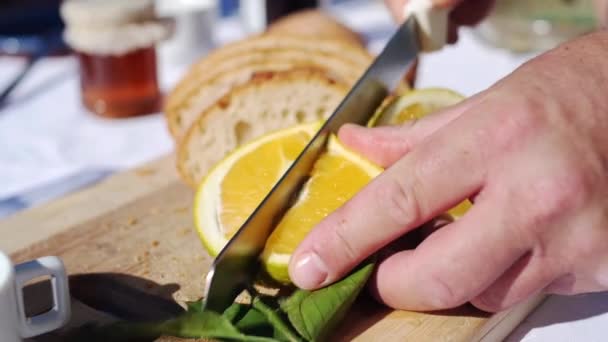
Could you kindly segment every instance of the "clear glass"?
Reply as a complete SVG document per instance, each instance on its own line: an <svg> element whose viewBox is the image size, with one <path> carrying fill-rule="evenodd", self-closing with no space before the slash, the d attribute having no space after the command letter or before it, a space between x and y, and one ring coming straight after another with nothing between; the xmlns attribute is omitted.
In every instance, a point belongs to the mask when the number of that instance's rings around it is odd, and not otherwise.
<svg viewBox="0 0 608 342"><path fill-rule="evenodd" d="M502 47L517 52L543 51L551 48L567 40L591 31L597 27L598 16L596 14L595 0L497 0L493 12L477 29L478 34L485 40L496 46Z"/></svg>

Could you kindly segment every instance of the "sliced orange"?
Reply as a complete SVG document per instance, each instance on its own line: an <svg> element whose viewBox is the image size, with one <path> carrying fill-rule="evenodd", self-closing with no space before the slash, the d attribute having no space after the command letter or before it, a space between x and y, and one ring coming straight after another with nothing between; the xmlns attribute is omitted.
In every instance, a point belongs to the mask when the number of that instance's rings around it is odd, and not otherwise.
<svg viewBox="0 0 608 342"><path fill-rule="evenodd" d="M296 202L285 214L269 238L262 254L262 260L266 271L273 279L289 284L288 266L291 255L297 246L316 224L332 212L340 207L376 176L382 172L381 168L351 151L341 144L335 136L331 136L328 145L327 150L316 162L309 179L305 184Z"/></svg>
<svg viewBox="0 0 608 342"><path fill-rule="evenodd" d="M200 184L194 202L194 215L196 228L205 247L212 256L216 256L228 241L251 214L301 152L319 128L322 123L316 122L309 124L303 124L267 134L238 148L217 164Z"/></svg>

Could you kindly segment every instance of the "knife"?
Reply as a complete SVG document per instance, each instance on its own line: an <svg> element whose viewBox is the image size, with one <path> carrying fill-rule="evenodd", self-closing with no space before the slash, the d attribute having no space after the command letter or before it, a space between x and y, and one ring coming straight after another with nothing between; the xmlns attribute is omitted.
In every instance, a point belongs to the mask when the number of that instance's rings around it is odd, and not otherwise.
<svg viewBox="0 0 608 342"><path fill-rule="evenodd" d="M445 45L447 33L447 17L448 9L434 9L430 0L412 0L404 10L408 19L401 24L378 56L292 164L252 214L223 248L214 261L207 275L203 302L204 308L221 313L234 301L235 297L251 283L259 268L259 257L270 234L307 178L315 162L324 149L330 134L335 133L345 123L365 124L391 90L393 90L420 52L434 51Z"/></svg>

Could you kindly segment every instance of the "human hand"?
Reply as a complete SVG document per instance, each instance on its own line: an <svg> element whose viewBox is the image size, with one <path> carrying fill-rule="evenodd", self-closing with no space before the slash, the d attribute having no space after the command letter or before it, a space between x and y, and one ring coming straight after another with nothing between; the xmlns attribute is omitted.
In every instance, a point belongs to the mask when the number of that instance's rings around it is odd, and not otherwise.
<svg viewBox="0 0 608 342"><path fill-rule="evenodd" d="M457 39L457 29L461 26L471 26L480 22L490 11L494 4L495 0L432 0L438 8L453 8L449 15L448 32L448 41L454 43ZM384 0L394 19L398 22L404 21L404 10L406 3L411 0Z"/></svg>
<svg viewBox="0 0 608 342"><path fill-rule="evenodd" d="M298 287L313 289L327 285L341 278L363 260L406 233L415 229L467 198L473 199L474 205L462 218L435 231L413 250L400 251L380 260L370 286L377 298L390 307L413 310L431 310L451 308L469 302L486 311L503 310L538 293L574 294L608 289L608 100L608 32L597 32L561 46L530 61L488 89L455 106L404 126L369 129L345 125L339 133L342 141L374 161L388 168L342 207L324 219L296 249L290 265L290 277Z"/></svg>

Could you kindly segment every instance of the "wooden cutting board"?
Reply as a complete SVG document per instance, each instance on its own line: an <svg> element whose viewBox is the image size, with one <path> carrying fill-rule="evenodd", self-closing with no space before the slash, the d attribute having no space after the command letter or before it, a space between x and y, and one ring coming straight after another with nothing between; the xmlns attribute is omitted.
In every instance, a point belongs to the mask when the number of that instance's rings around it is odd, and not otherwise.
<svg viewBox="0 0 608 342"><path fill-rule="evenodd" d="M56 255L62 258L71 276L95 273L102 279L90 292L128 288L145 295L134 301L133 310L146 307L146 299L154 306L156 298L165 298L167 303L197 300L202 294L206 272L211 262L194 231L191 212L193 191L179 181L172 155L136 169L115 175L97 185L42 206L18 214L0 222L0 249L10 254L13 261L19 262L46 255ZM389 310L363 295L358 301L332 340L389 341L501 341L543 298L536 298L508 311L489 316L468 306L442 313L420 313ZM107 321L109 316L73 299L72 320L66 329L37 338L31 341L60 341L63 333L70 328L89 321Z"/></svg>

